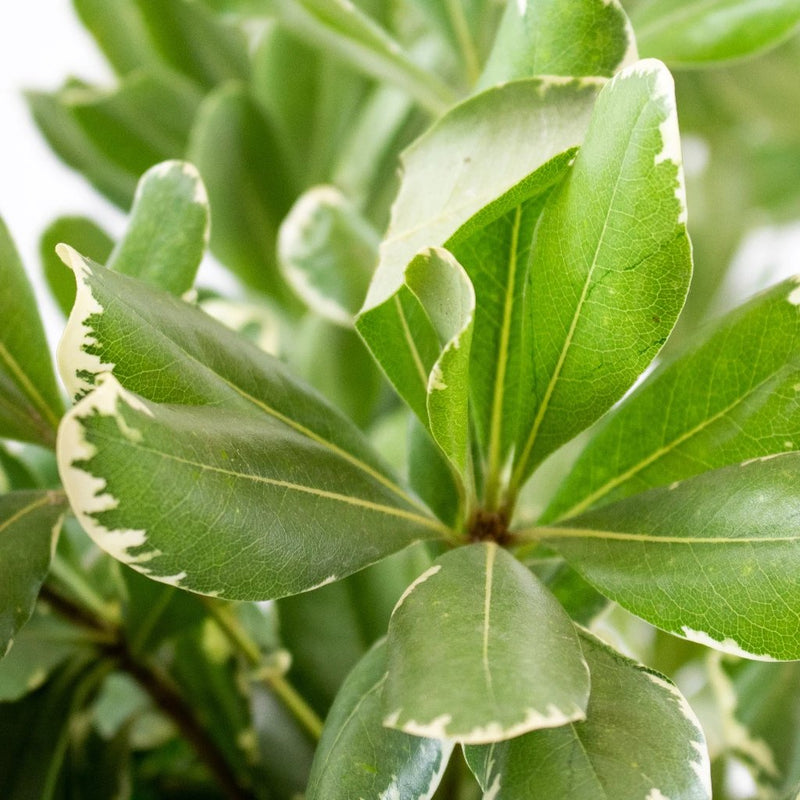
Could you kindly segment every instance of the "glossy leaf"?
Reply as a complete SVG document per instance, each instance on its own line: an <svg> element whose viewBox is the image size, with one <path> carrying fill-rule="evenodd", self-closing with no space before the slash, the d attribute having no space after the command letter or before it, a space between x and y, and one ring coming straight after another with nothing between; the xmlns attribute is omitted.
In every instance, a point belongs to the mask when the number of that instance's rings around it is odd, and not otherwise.
<svg viewBox="0 0 800 800"><path fill-rule="evenodd" d="M348 575L420 539L441 537L447 529L409 501L402 500L380 477L345 455L273 417L207 407L155 405L129 393L110 374L70 411L62 424L58 442L59 468L74 514L99 546L149 577L201 593L235 599L266 599L304 591Z"/></svg>
<svg viewBox="0 0 800 800"><path fill-rule="evenodd" d="M52 492L18 491L0 496L0 653L6 655L15 635L32 614L39 591L48 571L62 517L66 509L65 497Z"/></svg>
<svg viewBox="0 0 800 800"><path fill-rule="evenodd" d="M354 316L362 305L377 258L379 236L334 186L319 186L302 194L281 224L278 237L278 258L286 281L311 309L331 322L348 327L352 326Z"/></svg>
<svg viewBox="0 0 800 800"><path fill-rule="evenodd" d="M797 470L800 465L800 454L788 453L715 470L665 487L657 488L583 514L554 526L538 528L536 534L560 551L568 561L605 595L649 622L669 632L732 653L756 659L800 660L800 631L796 623L800 595L794 554L799 534L795 528L797 501Z"/></svg>
<svg viewBox="0 0 800 800"><path fill-rule="evenodd" d="M380 252L381 259L356 326L395 387L410 404L420 418L424 419L425 396L422 391L417 363L421 358L423 367L429 366L419 341L410 344L405 330L414 330L412 298L405 297L402 290L407 265L422 248L445 245L451 248L470 234L519 206L529 195L543 192L542 174L536 171L550 160L581 141L596 92L596 85L529 80L491 89L453 109L403 155L404 169L400 192L393 208L391 225Z"/></svg>
<svg viewBox="0 0 800 800"><path fill-rule="evenodd" d="M56 384L43 327L37 310L35 297L16 249L4 222L0 218L0 437L22 440L51 447L63 406Z"/></svg>
<svg viewBox="0 0 800 800"><path fill-rule="evenodd" d="M277 268L275 255L276 239L279 224L288 211L296 194L294 176L290 173L277 135L268 119L243 89L235 85L222 87L208 96L202 106L192 133L187 156L198 168L208 191L213 217L211 247L221 260L247 285L280 298L287 298L287 290Z"/></svg>
<svg viewBox="0 0 800 800"><path fill-rule="evenodd" d="M259 420L268 415L339 455L396 493L402 502L414 502L400 487L355 426L291 373L281 361L266 354L198 309L162 291L87 261L67 248L61 252L78 277L78 297L59 348L59 368L64 382L73 397L79 397L94 388L96 375L111 371L126 388L157 403L221 406L255 414Z"/></svg>
<svg viewBox="0 0 800 800"><path fill-rule="evenodd" d="M209 215L208 198L202 180L194 167L186 162L168 161L151 168L143 175L138 185L126 232L111 253L107 263L108 268L143 280L179 296L191 288L206 246L209 232Z"/></svg>
<svg viewBox="0 0 800 800"><path fill-rule="evenodd" d="M55 249L59 243L66 243L99 264L105 264L114 247L114 241L109 234L89 218L78 216L65 216L57 219L45 230L40 241L40 254L47 283L54 298L65 315L69 315L75 300L76 289L74 276L58 256Z"/></svg>
<svg viewBox="0 0 800 800"><path fill-rule="evenodd" d="M381 641L362 659L344 683L329 714L315 758L306 795L309 800L350 800L357 797L403 798L407 800L430 800L438 786L453 747L451 743L411 735L383 727L381 720L381 692L386 681L386 645Z"/></svg>
<svg viewBox="0 0 800 800"><path fill-rule="evenodd" d="M759 295L718 322L706 335L657 371L611 415L586 448L543 517L546 521L569 516L659 485L665 485L705 471L781 451L800 449L800 297L795 279L790 279Z"/></svg>
<svg viewBox="0 0 800 800"><path fill-rule="evenodd" d="M441 112L455 100L455 94L434 73L426 70L414 62L388 33L355 5L341 0L277 0L276 4L282 20L288 28L310 43L320 46L371 77L392 83L405 90L425 107L435 112Z"/></svg>
<svg viewBox="0 0 800 800"><path fill-rule="evenodd" d="M663 345L682 307L691 275L691 252L685 224L685 202L672 78L660 62L644 61L619 73L601 92L584 142L569 176L550 196L537 226L532 255L530 302L533 377L526 424L521 429L512 486L518 486L545 457L599 418L638 378Z"/></svg>
<svg viewBox="0 0 800 800"><path fill-rule="evenodd" d="M489 58L478 85L484 87L503 81L540 75L561 75L570 77L591 76L611 77L618 69L636 60L636 45L630 24L622 7L616 0L581 0L566 5L555 0L509 0Z"/></svg>
<svg viewBox="0 0 800 800"><path fill-rule="evenodd" d="M642 55L654 56L673 64L683 66L702 65L745 56L775 44L790 34L800 21L800 4L795 0L779 0L765 4L756 0L715 0L700 3L689 0L645 0L634 7L632 19Z"/></svg>
<svg viewBox="0 0 800 800"><path fill-rule="evenodd" d="M484 798L495 800L549 800L556 797L584 800L610 799L625 800L676 798L683 800L711 800L709 761L703 733L695 714L677 688L668 679L625 657L584 631L580 641L593 678L586 720L554 729L535 731L507 742L465 749L466 758L484 790Z"/></svg>
<svg viewBox="0 0 800 800"><path fill-rule="evenodd" d="M442 556L408 588L396 606L390 622L388 644L388 676L383 690L384 724L416 735L472 743L498 742L538 728L559 726L584 718L590 679L571 620L542 584L505 550L492 543L459 548Z"/></svg>

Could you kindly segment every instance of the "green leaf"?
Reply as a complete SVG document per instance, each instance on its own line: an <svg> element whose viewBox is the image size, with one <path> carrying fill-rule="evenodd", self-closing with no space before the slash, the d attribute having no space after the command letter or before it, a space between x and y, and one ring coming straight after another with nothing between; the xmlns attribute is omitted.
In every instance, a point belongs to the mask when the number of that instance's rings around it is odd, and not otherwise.
<svg viewBox="0 0 800 800"><path fill-rule="evenodd" d="M221 21L220 17L207 10L201 3L184 0L136 0L136 4L147 26L150 36L162 59L174 68L207 89L212 89L221 83L234 80L246 80L249 76L249 64L246 38L242 31Z"/></svg>
<svg viewBox="0 0 800 800"><path fill-rule="evenodd" d="M539 728L560 726L583 718L589 691L589 675L572 622L543 585L505 550L492 543L461 547L442 556L408 588L396 606L390 622L388 644L388 676L383 690L384 724L416 735L478 744L499 741Z"/></svg>
<svg viewBox="0 0 800 800"><path fill-rule="evenodd" d="M38 486L37 477L31 465L27 463L16 455L12 455L6 447L0 444L0 495L8 493L13 489L32 489Z"/></svg>
<svg viewBox="0 0 800 800"><path fill-rule="evenodd" d="M581 644L591 672L592 688L585 720L554 729L536 731L512 740L487 746L465 748L465 756L485 792L484 798L495 800L543 800L561 796L573 800L628 800L674 798L685 800L709 800L711 796L710 769L703 732L691 708L676 687L664 677L627 658L585 632L581 632Z"/></svg>
<svg viewBox="0 0 800 800"><path fill-rule="evenodd" d="M611 77L618 69L636 60L636 45L627 16L617 0L581 0L566 5L558 0L509 0L488 61L477 86L484 87L504 81L541 75L559 75L572 77L589 76Z"/></svg>
<svg viewBox="0 0 800 800"><path fill-rule="evenodd" d="M280 222L288 212L296 195L294 176L290 174L280 142L269 120L243 89L229 84L210 94L203 103L193 130L188 151L190 161L196 164L208 190L213 218L211 246L216 255L247 285L286 300L290 295L277 268L275 253L277 232Z"/></svg>
<svg viewBox="0 0 800 800"><path fill-rule="evenodd" d="M677 66L697 66L746 56L775 44L790 35L800 21L800 4L795 0L775 0L766 4L757 0L710 0L700 3L689 0L645 0L636 5L632 13L632 20L642 54L655 56Z"/></svg>
<svg viewBox="0 0 800 800"><path fill-rule="evenodd" d="M679 139L672 79L665 67L656 61L644 61L620 73L601 91L586 138L569 176L550 196L537 226L532 255L530 305L533 376L526 424L522 426L512 482L512 492L546 456L594 422L620 398L650 363L666 340L682 307L691 275L691 252L685 224L685 206Z"/></svg>
<svg viewBox="0 0 800 800"><path fill-rule="evenodd" d="M132 276L179 295L191 288L206 246L209 232L209 207L205 188L195 168L186 162L167 161L153 167L143 175L138 185L126 233L111 253L107 263L108 268Z"/></svg>
<svg viewBox="0 0 800 800"><path fill-rule="evenodd" d="M435 113L440 113L456 100L454 92L439 79L437 75L419 66L384 29L354 5L343 0L277 0L276 4L282 21L294 33L308 42L334 54L369 77L394 84L406 91L426 108Z"/></svg>
<svg viewBox="0 0 800 800"><path fill-rule="evenodd" d="M353 317L361 307L377 260L378 235L334 186L319 186L309 190L298 199L280 226L278 237L278 259L286 281L309 307L327 320L346 327L353 326Z"/></svg>
<svg viewBox="0 0 800 800"><path fill-rule="evenodd" d="M418 737L382 727L380 696L386 680L386 646L382 641L363 658L345 681L329 714L313 764L306 797L310 800L350 800L357 797L402 798L406 800L431 800L447 765L453 745L436 739Z"/></svg>
<svg viewBox="0 0 800 800"><path fill-rule="evenodd" d="M202 97L196 88L179 75L167 71L149 72L136 71L124 77L117 88L112 91L83 87L63 88L57 97L83 133L102 154L137 180L142 173L155 164L168 159L183 157L191 125Z"/></svg>
<svg viewBox="0 0 800 800"><path fill-rule="evenodd" d="M102 194L121 208L128 208L134 193L137 176L117 164L113 158L105 154L92 140L77 121L70 107L62 97L62 93L26 92L25 97L35 123L50 147L62 161L80 173Z"/></svg>
<svg viewBox="0 0 800 800"><path fill-rule="evenodd" d="M44 331L37 309L35 297L16 249L4 222L0 218L0 436L52 447L55 433L63 407L56 384Z"/></svg>
<svg viewBox="0 0 800 800"><path fill-rule="evenodd" d="M567 151L548 162L527 179L527 199L520 205L450 247L472 281L476 296L475 331L472 338L481 345L473 349L470 367L471 412L486 463L484 469L487 476L486 502L489 507L496 504L500 474L518 434L521 413L523 376L530 359L530 346L526 339L525 323L527 306L526 289L529 277L530 256L534 230L549 191L563 178L572 161L574 151Z"/></svg>
<svg viewBox="0 0 800 800"><path fill-rule="evenodd" d="M164 66L156 51L140 8L135 0L73 0L72 4L83 26L89 31L106 58L118 74L124 75L142 67Z"/></svg>
<svg viewBox="0 0 800 800"><path fill-rule="evenodd" d="M17 491L0 496L0 653L6 655L16 633L26 623L33 611L40 588L47 574L66 504L64 496L52 492L30 491Z"/></svg>
<svg viewBox="0 0 800 800"><path fill-rule="evenodd" d="M424 506L404 492L355 426L310 389L295 378L282 362L266 354L199 310L169 294L85 260L68 247L61 251L77 276L78 296L59 348L59 367L63 381L74 398L93 389L97 375L111 371L127 389L158 403L220 406L254 414L260 421L266 414L341 457L396 494L400 501L414 503L425 514Z"/></svg>
<svg viewBox="0 0 800 800"><path fill-rule="evenodd" d="M387 485L385 479L359 462L271 416L210 407L156 405L125 391L110 374L63 419L58 442L59 468L72 508L82 525L102 549L151 578L197 592L234 599L266 599L304 591L348 575L421 539L442 537L445 527Z"/></svg>
<svg viewBox="0 0 800 800"><path fill-rule="evenodd" d="M74 276L70 270L65 267L55 250L56 244L67 243L80 252L84 253L95 262L105 264L114 247L114 240L91 219L80 216L63 216L55 220L43 233L40 240L40 254L46 279L51 292L64 314L68 315L74 304L76 289Z"/></svg>
<svg viewBox="0 0 800 800"><path fill-rule="evenodd" d="M584 84L527 80L491 89L454 108L403 155L403 178L387 236L381 248L381 259L356 326L393 384L422 420L426 419L425 400L418 363L430 369L436 348L419 349L426 343L408 338L406 330L415 331L414 317L421 313L403 287L407 265L422 248L445 245L451 248L477 230L521 205L530 193L539 195L547 185L536 171L550 160L581 141L596 93L596 82ZM547 173L555 180L556 168L551 164ZM436 342L431 333L425 338Z"/></svg>
<svg viewBox="0 0 800 800"><path fill-rule="evenodd" d="M82 630L66 622L51 611L49 607L40 603L23 629L16 638L10 650L0 663L0 702L16 702L45 683L53 671L69 658L82 652L94 655L93 642Z"/></svg>
<svg viewBox="0 0 800 800"><path fill-rule="evenodd" d="M796 476L800 461L798 452L755 459L651 490L583 514L556 525L535 529L535 535L557 549L586 579L612 600L665 631L738 655L763 660L800 660L800 631L796 623L800 591L793 555L799 535L794 528L798 498Z"/></svg>
<svg viewBox="0 0 800 800"><path fill-rule="evenodd" d="M790 279L755 297L720 321L699 340L659 369L613 413L591 441L545 513L543 521L570 516L590 508L712 469L781 451L800 449L800 296L795 279Z"/></svg>

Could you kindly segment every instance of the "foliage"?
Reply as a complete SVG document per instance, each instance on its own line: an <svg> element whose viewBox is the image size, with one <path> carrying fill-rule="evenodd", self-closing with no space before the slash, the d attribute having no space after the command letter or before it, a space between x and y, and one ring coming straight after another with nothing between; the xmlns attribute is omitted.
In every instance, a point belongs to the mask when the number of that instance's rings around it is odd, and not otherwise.
<svg viewBox="0 0 800 800"><path fill-rule="evenodd" d="M776 220L792 218L800 142L785 109L795 95L796 42L779 45L800 21L798 3L586 0L463 0L359 0L74 0L75 10L118 75L111 91L70 78L57 93L29 92L32 116L58 155L131 216L118 242L84 217L61 217L42 236L44 275L67 320L56 361L72 405L60 396L31 286L7 230L0 225L0 504L0 726L9 745L0 758L2 797L412 799L421 798L711 798L729 796L731 762L749 768L759 797L784 798L796 793L800 642L796 513L800 439L800 286L790 278L697 330L754 207ZM687 170L688 195L701 209L688 225L678 112L684 129L710 149L708 168ZM242 284L235 299L195 284L206 247ZM702 724L674 681L688 688Z"/></svg>

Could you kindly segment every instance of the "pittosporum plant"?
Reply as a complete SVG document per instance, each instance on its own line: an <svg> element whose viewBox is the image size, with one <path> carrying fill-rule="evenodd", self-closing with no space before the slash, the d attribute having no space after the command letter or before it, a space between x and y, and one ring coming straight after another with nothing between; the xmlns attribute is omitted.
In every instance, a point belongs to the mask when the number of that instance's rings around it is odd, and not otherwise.
<svg viewBox="0 0 800 800"><path fill-rule="evenodd" d="M44 235L46 276L68 318L57 367L73 404L65 412L30 287L5 227L0 230L0 436L28 445L0 450L0 702L0 787L4 798L206 797L410 800L419 798L697 800L714 797L743 796L725 775L731 756L750 768L759 797L795 797L798 766L796 666L753 663L800 659L800 583L797 572L800 447L800 285L781 282L699 331L688 330L659 357L684 305L693 271L673 78L659 58L688 67L749 54L785 36L800 16L796 3L649 1L632 4L633 27L616 0L511 0L499 21L489 1L351 5L341 0L218 1L74 0L78 12L121 77L111 94L73 80L55 95L31 94L33 114L56 151L131 215L118 242L87 219L63 218ZM251 291L245 302L192 286L210 235L211 250ZM669 677L629 657L637 651L673 676L682 670L707 720L711 749L690 705Z"/></svg>

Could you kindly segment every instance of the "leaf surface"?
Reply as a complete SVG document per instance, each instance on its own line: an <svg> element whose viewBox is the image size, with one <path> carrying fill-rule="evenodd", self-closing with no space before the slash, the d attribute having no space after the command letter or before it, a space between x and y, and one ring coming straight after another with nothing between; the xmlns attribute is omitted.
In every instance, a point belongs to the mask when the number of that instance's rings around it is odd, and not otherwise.
<svg viewBox="0 0 800 800"><path fill-rule="evenodd" d="M796 528L798 453L786 453L729 466L633 496L537 531L541 538L561 552L568 561L605 595L662 630L735 654L762 660L800 660L800 627L797 622L800 592L794 555L800 535Z"/></svg>
<svg viewBox="0 0 800 800"><path fill-rule="evenodd" d="M795 0L776 0L766 3L755 0L705 0L701 3L690 0L645 0L634 7L632 19L642 55L655 56L677 66L697 66L746 56L775 44L788 36L800 21L800 4Z"/></svg>
<svg viewBox="0 0 800 800"><path fill-rule="evenodd" d="M310 308L330 321L348 327L352 326L354 316L362 305L377 257L378 235L349 203L342 193L332 186L319 186L309 190L298 199L280 226L278 238L278 258L286 281Z"/></svg>
<svg viewBox="0 0 800 800"><path fill-rule="evenodd" d="M586 632L581 632L581 644L591 672L592 688L585 721L571 723L559 728L535 731L507 742L465 749L465 756L484 791L484 800L549 800L558 796L575 800L629 800L673 798L684 800L711 800L709 761L702 729L691 708L675 686L664 677L621 655Z"/></svg>
<svg viewBox="0 0 800 800"><path fill-rule="evenodd" d="M409 587L396 606L390 622L388 644L388 675L383 693L384 724L416 735L472 743L501 741L538 728L559 726L584 717L589 688L588 673L572 623L555 599L533 575L504 550L493 544L474 544L451 551L440 558Z"/></svg>
<svg viewBox="0 0 800 800"><path fill-rule="evenodd" d="M48 571L61 520L66 509L65 499L57 493L40 491L16 491L0 496L0 653L6 655L15 635L31 616L39 591Z"/></svg>
<svg viewBox="0 0 800 800"><path fill-rule="evenodd" d="M521 429L511 488L517 487L545 457L599 418L636 380L663 345L682 307L691 275L691 253L685 225L685 203L673 83L664 65L651 59L623 70L602 89L586 137L569 176L550 195L536 230L531 263L530 284L531 343L533 368L531 398L525 401L527 417Z"/></svg>
<svg viewBox="0 0 800 800"><path fill-rule="evenodd" d="M669 484L702 472L773 453L800 448L800 293L795 279L787 280L759 295L725 317L700 340L660 368L612 414L585 449L545 513L543 521L566 517L656 486Z"/></svg>
<svg viewBox="0 0 800 800"><path fill-rule="evenodd" d="M166 161L151 168L143 175L138 185L125 234L111 253L106 267L150 283L179 296L191 288L207 243L209 231L209 208L206 190L195 168L187 162Z"/></svg>
<svg viewBox="0 0 800 800"><path fill-rule="evenodd" d="M151 578L201 593L235 599L264 599L294 594L340 578L422 539L441 537L446 528L409 501L404 500L372 471L273 417L204 406L171 406L152 404L124 390L110 374L70 411L60 429L58 444L59 469L74 512L98 546Z"/></svg>
<svg viewBox="0 0 800 800"><path fill-rule="evenodd" d="M16 249L4 222L0 218L0 437L16 439L52 447L56 427L63 408L53 373L49 350L33 292Z"/></svg>
<svg viewBox="0 0 800 800"><path fill-rule="evenodd" d="M386 680L386 647L383 641L370 650L356 666L344 683L328 716L312 768L307 794L308 800L350 800L357 797L400 798L407 800L428 800L433 796L448 762L453 745L448 742L414 736L384 727L382 721L380 696Z"/></svg>
<svg viewBox="0 0 800 800"><path fill-rule="evenodd" d="M556 0L509 0L488 61L477 86L485 87L499 82L542 75L558 75L571 77L590 76L610 77L621 67L636 60L636 45L627 16L617 0L581 0L566 5Z"/></svg>

